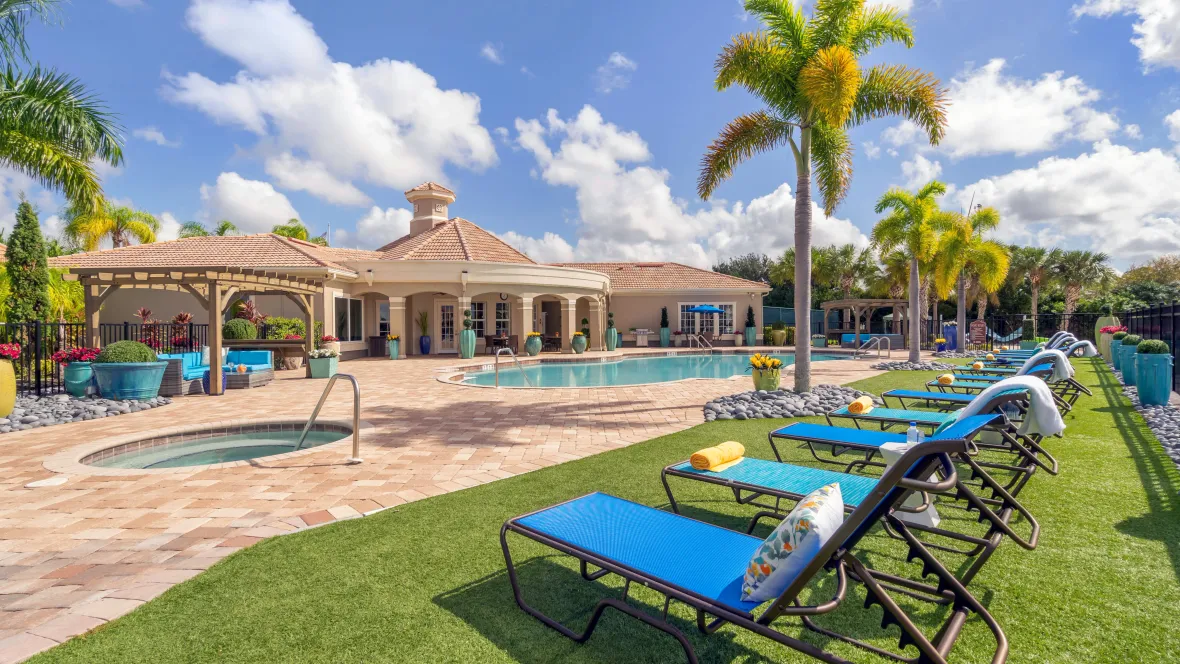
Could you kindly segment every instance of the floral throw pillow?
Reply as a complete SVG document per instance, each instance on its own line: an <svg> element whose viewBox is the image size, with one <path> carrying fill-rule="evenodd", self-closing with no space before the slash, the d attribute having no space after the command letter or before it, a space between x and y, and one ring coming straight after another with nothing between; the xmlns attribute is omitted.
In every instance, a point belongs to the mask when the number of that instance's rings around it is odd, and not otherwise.
<svg viewBox="0 0 1180 664"><path fill-rule="evenodd" d="M843 522L844 506L839 483L832 483L815 490L803 499L766 539L751 560L743 579L742 599L746 601L766 601L777 598L813 558Z"/></svg>

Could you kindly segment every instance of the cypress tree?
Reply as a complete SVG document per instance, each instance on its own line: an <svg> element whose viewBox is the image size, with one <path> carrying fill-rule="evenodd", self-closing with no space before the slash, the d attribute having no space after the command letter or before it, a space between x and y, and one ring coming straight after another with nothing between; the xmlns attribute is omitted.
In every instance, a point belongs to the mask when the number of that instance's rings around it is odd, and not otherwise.
<svg viewBox="0 0 1180 664"><path fill-rule="evenodd" d="M16 225L9 236L6 254L7 268L10 284L10 292L6 303L10 322L45 320L51 312L48 294L48 272L46 251L36 211L32 205L22 197L16 215Z"/></svg>

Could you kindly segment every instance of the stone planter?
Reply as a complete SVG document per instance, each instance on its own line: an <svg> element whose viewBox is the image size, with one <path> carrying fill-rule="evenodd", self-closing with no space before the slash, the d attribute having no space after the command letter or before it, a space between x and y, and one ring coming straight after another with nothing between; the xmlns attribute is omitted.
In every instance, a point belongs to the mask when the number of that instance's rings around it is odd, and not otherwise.
<svg viewBox="0 0 1180 664"><path fill-rule="evenodd" d="M14 368L10 360L5 359L0 361L0 417L7 418L12 412L15 406L16 394L16 381Z"/></svg>
<svg viewBox="0 0 1180 664"><path fill-rule="evenodd" d="M764 370L752 369L752 377L755 390L773 391L779 389L781 374L781 370L777 369L768 369Z"/></svg>
<svg viewBox="0 0 1180 664"><path fill-rule="evenodd" d="M815 348L826 348L827 342L826 338L816 339L812 338L811 341L811 346Z"/></svg>
<svg viewBox="0 0 1180 664"><path fill-rule="evenodd" d="M1136 353L1136 384L1140 401L1144 405L1165 405L1169 403L1173 381L1173 359L1170 354L1140 354Z"/></svg>
<svg viewBox="0 0 1180 664"><path fill-rule="evenodd" d="M284 350L281 359L281 365L284 370L296 370L302 368L304 359L303 350L299 349L298 354L294 352Z"/></svg>
<svg viewBox="0 0 1180 664"><path fill-rule="evenodd" d="M1096 319L1094 328L1095 338L1098 338L1100 334L1099 329L1100 331L1103 327L1114 326L1119 326L1120 324L1119 320L1116 316L1101 316Z"/></svg>
<svg viewBox="0 0 1180 664"><path fill-rule="evenodd" d="M541 351L543 343L541 336L530 336L526 339L525 346L525 351L528 356L537 356Z"/></svg>
<svg viewBox="0 0 1180 664"><path fill-rule="evenodd" d="M168 363L164 361L151 362L109 363L92 363L91 365L101 396L108 399L125 400L142 400L154 398L158 395L163 376Z"/></svg>
<svg viewBox="0 0 1180 664"><path fill-rule="evenodd" d="M336 351L338 355L340 351L340 341L335 341L331 342L322 343L321 346L324 349L328 349Z"/></svg>
<svg viewBox="0 0 1180 664"><path fill-rule="evenodd" d="M606 351L615 351L618 345L618 332L616 328L611 327L606 330L605 342L606 342Z"/></svg>
<svg viewBox="0 0 1180 664"><path fill-rule="evenodd" d="M757 327L749 326L744 329L744 341L745 345L751 347L756 345L757 337Z"/></svg>
<svg viewBox="0 0 1180 664"><path fill-rule="evenodd" d="M339 357L327 357L323 358L311 358L308 360L311 371L311 377L316 379L329 378L337 373L338 363Z"/></svg>
<svg viewBox="0 0 1180 664"><path fill-rule="evenodd" d="M1113 339L1113 334L1107 333L1101 333L1098 338L1098 348L1100 353L1106 361L1108 363L1113 363L1112 356L1111 346Z"/></svg>
<svg viewBox="0 0 1180 664"><path fill-rule="evenodd" d="M587 338L583 335L575 335L571 341L571 347L576 354L581 354L585 352L587 345Z"/></svg>
<svg viewBox="0 0 1180 664"><path fill-rule="evenodd" d="M673 340L674 346L677 347L682 347L684 342L684 335L676 335Z"/></svg>
<svg viewBox="0 0 1180 664"><path fill-rule="evenodd" d="M670 328L662 327L659 332L659 342L661 347L666 348L671 345L671 332Z"/></svg>
<svg viewBox="0 0 1180 664"><path fill-rule="evenodd" d="M63 369L63 378L67 392L73 396L81 398L85 396L93 383L93 371L90 362L72 362L65 365Z"/></svg>
<svg viewBox="0 0 1180 664"><path fill-rule="evenodd" d="M771 334L772 338L772 346L786 346L787 330L783 329L784 330L772 330Z"/></svg>
<svg viewBox="0 0 1180 664"><path fill-rule="evenodd" d="M387 346L388 354L390 359L395 360L399 359L400 355L400 339L395 339L393 340L387 340Z"/></svg>

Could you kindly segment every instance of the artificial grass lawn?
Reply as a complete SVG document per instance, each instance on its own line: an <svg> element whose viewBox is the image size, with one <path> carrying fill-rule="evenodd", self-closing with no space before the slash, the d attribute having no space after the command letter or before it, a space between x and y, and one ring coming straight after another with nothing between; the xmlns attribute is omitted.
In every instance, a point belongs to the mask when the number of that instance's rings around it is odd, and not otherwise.
<svg viewBox="0 0 1180 664"><path fill-rule="evenodd" d="M609 611L588 644L576 645L520 611L514 604L499 545L499 529L504 519L598 489L650 505L667 507L658 470L706 445L729 439L742 441L752 457L773 458L764 436L784 420L715 422L616 451L403 506L372 516L265 541L235 554L123 618L34 658L35 662L342 661L439 662L682 662L682 651L672 638L623 615ZM1094 389L1067 417L1066 438L1046 442L1062 465L1059 477L1037 473L1019 497L1041 522L1040 547L1028 552L1005 541L969 587L1005 628L1011 647L1010 662L1159 662L1180 660L1180 520L1176 511L1180 475L1099 360L1075 360L1080 381ZM510 539L527 599L579 631L599 597L620 594L617 578L584 583L571 560L520 538ZM730 625L707 637L695 631L687 608L674 603L673 613L703 662L811 662L810 658ZM687 515L741 529L755 509L735 505L728 490L681 481L672 486ZM880 631L881 608L860 609L864 593L856 586L842 609L818 622L896 649L897 627ZM904 563L904 549L876 528L857 550L872 567L918 576L917 567ZM989 662L995 645L980 620L972 618L951 654L951 661ZM873 392L920 385L938 372L892 372L854 385ZM915 602L903 602L929 634L946 610ZM886 661L808 632L804 638L857 661ZM663 596L633 586L632 597L658 614ZM829 578L813 584L817 600L830 598L833 584ZM959 510L939 508L947 522L970 528ZM788 618L780 628L794 636L805 632ZM788 450L794 462L806 463L811 457L804 450ZM964 559L949 555L943 558L957 566Z"/></svg>

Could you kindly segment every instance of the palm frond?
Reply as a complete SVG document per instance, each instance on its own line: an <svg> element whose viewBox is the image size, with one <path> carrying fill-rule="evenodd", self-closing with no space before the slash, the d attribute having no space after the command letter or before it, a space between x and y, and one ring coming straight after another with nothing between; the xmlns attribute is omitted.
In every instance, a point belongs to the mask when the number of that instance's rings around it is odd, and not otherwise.
<svg viewBox="0 0 1180 664"><path fill-rule="evenodd" d="M944 136L947 122L946 112L947 94L933 74L901 65L876 65L864 73L849 120L853 127L875 119L891 116L900 116L912 122L925 131L931 144L937 145Z"/></svg>
<svg viewBox="0 0 1180 664"><path fill-rule="evenodd" d="M853 147L846 132L825 124L812 127L811 157L825 212L830 215L845 197L850 187L853 170Z"/></svg>
<svg viewBox="0 0 1180 664"><path fill-rule="evenodd" d="M209 236L210 232L204 225L196 221L188 221L181 225L178 234L178 238L202 237Z"/></svg>
<svg viewBox="0 0 1180 664"><path fill-rule="evenodd" d="M860 84L859 66L853 53L843 45L832 45L818 50L801 70L799 80L799 90L807 97L815 111L823 121L835 127L843 127L849 118L857 96L857 90Z"/></svg>
<svg viewBox="0 0 1180 664"><path fill-rule="evenodd" d="M902 211L906 210L914 204L914 196L909 192L898 187L890 187L878 200L874 209L878 215L887 209L891 209L897 211Z"/></svg>
<svg viewBox="0 0 1180 664"><path fill-rule="evenodd" d="M123 232L132 236L141 244L152 243L156 241L156 236L155 232L159 226L157 221L155 229L152 224L138 218L129 220L123 224Z"/></svg>
<svg viewBox="0 0 1180 664"><path fill-rule="evenodd" d="M836 44L848 43L848 37L857 19L863 12L865 0L817 0L813 12L811 24L813 37L813 43L816 48L822 48Z"/></svg>
<svg viewBox="0 0 1180 664"><path fill-rule="evenodd" d="M116 167L123 163L121 128L103 104L76 79L65 74L37 67L28 72L18 72L10 68L0 73L0 116L7 128L53 140L67 146L77 156L88 159L98 158Z"/></svg>
<svg viewBox="0 0 1180 664"><path fill-rule="evenodd" d="M57 0L0 0L0 61L8 63L15 61L28 61L28 49L25 33L26 28L31 18L37 18L47 24L56 22L57 18L56 8Z"/></svg>
<svg viewBox="0 0 1180 664"><path fill-rule="evenodd" d="M919 200L925 200L944 195L947 189L945 184L936 180L932 180L920 188L917 194L915 194L915 198Z"/></svg>
<svg viewBox="0 0 1180 664"><path fill-rule="evenodd" d="M974 273L979 284L986 292L991 293L999 290L1006 280L1010 265L1010 257L1006 248L993 241L984 241L972 248L970 259Z"/></svg>
<svg viewBox="0 0 1180 664"><path fill-rule="evenodd" d="M736 83L769 104L784 101L784 97L789 97L794 85L783 77L785 66L791 53L766 32L740 33L722 50L715 63L715 85L718 90L725 90Z"/></svg>
<svg viewBox="0 0 1180 664"><path fill-rule="evenodd" d="M700 197L707 200L720 183L731 176L735 166L758 153L772 150L788 142L792 132L792 125L768 114L764 110L739 117L729 123L718 137L711 143L702 159L697 186Z"/></svg>
<svg viewBox="0 0 1180 664"><path fill-rule="evenodd" d="M228 220L220 220L212 233L219 236L236 235L240 233L240 231L237 226Z"/></svg>
<svg viewBox="0 0 1180 664"><path fill-rule="evenodd" d="M102 196L101 185L96 173L88 162L54 141L29 135L13 129L0 129L0 163L23 173L48 189L59 189L70 199L95 206Z"/></svg>
<svg viewBox="0 0 1180 664"><path fill-rule="evenodd" d="M896 210L886 218L881 220L875 224L871 232L870 239L873 245L881 254L889 254L900 248L904 243L904 235L908 221L904 208Z"/></svg>
<svg viewBox="0 0 1180 664"><path fill-rule="evenodd" d="M913 32L905 15L897 8L885 5L868 8L854 21L848 36L847 45L856 55L862 55L874 48L890 42L903 43L908 49L914 45Z"/></svg>
<svg viewBox="0 0 1180 664"><path fill-rule="evenodd" d="M997 209L989 206L985 208L981 208L970 214L970 220L974 233L981 234L996 229L1000 222L1000 215Z"/></svg>
<svg viewBox="0 0 1180 664"><path fill-rule="evenodd" d="M744 7L745 11L753 15L763 22L775 35L782 42L793 51L803 51L806 47L806 33L807 21L801 7L797 8L792 0L746 0Z"/></svg>

